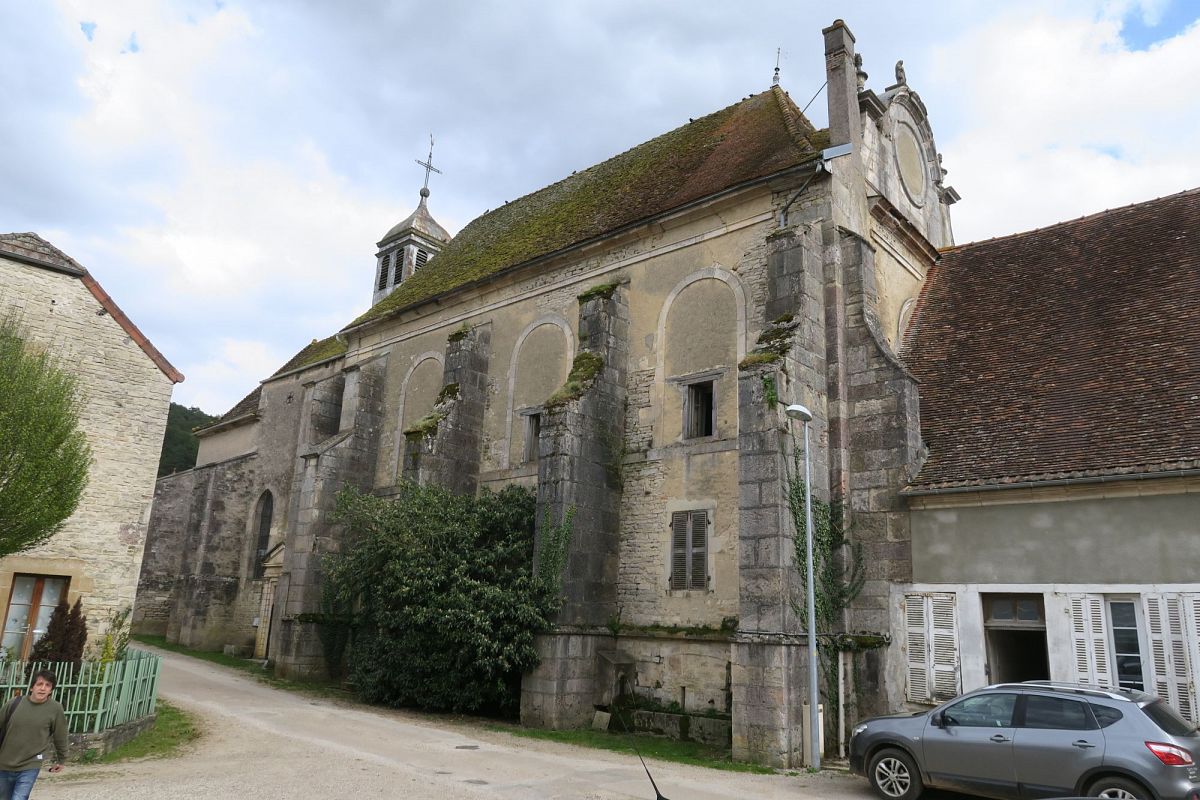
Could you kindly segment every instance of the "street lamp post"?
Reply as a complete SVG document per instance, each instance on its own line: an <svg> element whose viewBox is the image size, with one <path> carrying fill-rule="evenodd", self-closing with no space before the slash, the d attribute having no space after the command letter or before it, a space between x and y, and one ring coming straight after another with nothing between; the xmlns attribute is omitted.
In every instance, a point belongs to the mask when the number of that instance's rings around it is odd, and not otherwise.
<svg viewBox="0 0 1200 800"><path fill-rule="evenodd" d="M813 523L811 499L811 463L809 433L809 424L813 418L812 413L803 405L793 404L786 407L785 414L789 419L802 421L804 436L805 532L808 650L809 718L808 740L809 766L815 770L820 770L820 724L818 710L819 695L818 690L817 653L813 543Z"/></svg>

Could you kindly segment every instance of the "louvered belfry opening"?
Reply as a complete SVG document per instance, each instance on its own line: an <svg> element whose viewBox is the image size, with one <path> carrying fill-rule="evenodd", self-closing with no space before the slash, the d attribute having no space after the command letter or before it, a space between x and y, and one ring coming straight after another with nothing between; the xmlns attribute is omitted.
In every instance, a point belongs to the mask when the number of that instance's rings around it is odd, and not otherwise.
<svg viewBox="0 0 1200 800"><path fill-rule="evenodd" d="M671 590L703 590L708 588L707 553L708 529L708 510L703 510L676 511L672 515L672 555L670 585Z"/></svg>

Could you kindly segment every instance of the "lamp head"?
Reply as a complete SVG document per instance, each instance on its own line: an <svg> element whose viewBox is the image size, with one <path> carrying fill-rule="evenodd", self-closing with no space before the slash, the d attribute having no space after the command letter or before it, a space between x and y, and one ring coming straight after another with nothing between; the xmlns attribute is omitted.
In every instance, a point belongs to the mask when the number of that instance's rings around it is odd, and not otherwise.
<svg viewBox="0 0 1200 800"><path fill-rule="evenodd" d="M788 418L808 422L813 419L813 415L805 406L797 404L791 404L786 407L785 413Z"/></svg>

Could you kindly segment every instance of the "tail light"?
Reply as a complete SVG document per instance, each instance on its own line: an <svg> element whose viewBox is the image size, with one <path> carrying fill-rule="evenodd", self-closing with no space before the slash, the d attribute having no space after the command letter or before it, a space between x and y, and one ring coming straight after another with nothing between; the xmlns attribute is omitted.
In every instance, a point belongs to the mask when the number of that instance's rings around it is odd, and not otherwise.
<svg viewBox="0 0 1200 800"><path fill-rule="evenodd" d="M1193 764L1193 758L1187 750L1173 745L1146 741L1146 745L1150 750L1164 765L1173 766L1189 766Z"/></svg>

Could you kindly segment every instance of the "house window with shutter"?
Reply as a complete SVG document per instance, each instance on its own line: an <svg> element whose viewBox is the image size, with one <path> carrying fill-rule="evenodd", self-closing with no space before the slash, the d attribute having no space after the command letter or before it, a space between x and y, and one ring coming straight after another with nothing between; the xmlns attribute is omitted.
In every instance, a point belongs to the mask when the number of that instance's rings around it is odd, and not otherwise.
<svg viewBox="0 0 1200 800"><path fill-rule="evenodd" d="M669 584L670 590L704 590L708 588L708 566L707 557L709 534L709 512L705 510L674 511L671 518L671 565Z"/></svg>
<svg viewBox="0 0 1200 800"><path fill-rule="evenodd" d="M416 254L415 269L420 269L425 266L429 258L429 253L423 249L417 248Z"/></svg>
<svg viewBox="0 0 1200 800"><path fill-rule="evenodd" d="M958 640L956 613L956 596L952 593L913 593L905 595L905 641L908 668L907 697L910 702L933 703L958 696L960 687Z"/></svg>
<svg viewBox="0 0 1200 800"><path fill-rule="evenodd" d="M1198 660L1200 640L1200 594L1144 594L1141 599L1149 651L1147 678L1145 690L1155 694L1180 711L1183 716L1195 724L1200 717L1196 693L1195 670L1200 664ZM1117 656L1118 678L1122 678L1122 640L1128 642L1134 639L1127 633L1118 639L1118 623L1133 617L1136 623L1136 605L1133 600L1110 600L1115 652ZM1118 616L1118 606L1121 602L1131 607ZM1139 664L1139 675L1143 665Z"/></svg>

